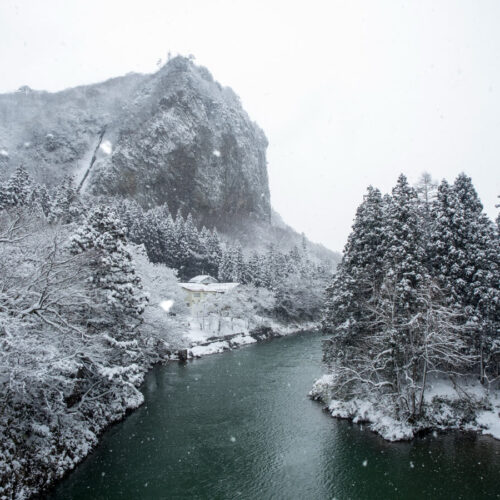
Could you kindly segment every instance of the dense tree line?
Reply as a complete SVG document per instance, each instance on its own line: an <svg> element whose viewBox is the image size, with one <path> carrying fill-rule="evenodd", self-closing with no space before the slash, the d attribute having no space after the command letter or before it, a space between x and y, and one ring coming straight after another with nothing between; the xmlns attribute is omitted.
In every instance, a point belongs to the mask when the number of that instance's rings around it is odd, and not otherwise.
<svg viewBox="0 0 500 500"><path fill-rule="evenodd" d="M103 203L113 209L124 232L124 236L131 242L144 245L149 259L152 263L159 263L176 270L181 280L187 280L199 274L209 274L224 282L238 282L268 289L276 295L276 317L286 320L314 319L319 316L325 283L331 272L329 264L317 264L310 258L305 237L300 248L296 246L285 253L272 244L264 251L254 251L246 256L240 244L223 241L216 229L197 228L191 213L184 217L179 210L174 217L165 205L144 210L136 201L124 199L103 199ZM95 198L80 197L71 177L65 177L61 184L49 190L44 186L34 184L23 167L19 167L7 182L0 184L0 209L22 207L51 224L66 224L77 220L91 209L96 202Z"/></svg>
<svg viewBox="0 0 500 500"><path fill-rule="evenodd" d="M178 270L180 278L186 280L200 274L208 274L217 278L223 282L236 282L274 290L291 274L309 275L326 274L330 271L328 266L315 264L309 258L305 240L300 250L297 246L288 252L282 252L272 245L264 252L254 251L246 258L240 243L232 244L221 240L216 229L210 230L205 227L198 231L191 214L184 218L180 210L174 218L165 205L147 210L142 209L135 201L123 200L117 204L116 209L126 229L129 239L136 243L144 244L151 261L163 263L170 267Z"/></svg>
<svg viewBox="0 0 500 500"><path fill-rule="evenodd" d="M331 272L329 265L315 263L310 259L305 238L300 248L296 246L287 252L280 251L272 243L266 251L254 251L246 257L240 244L225 242L219 236L216 229L210 230L204 227L200 231L196 226L190 213L185 219L179 210L174 218L166 205L146 210L142 209L135 201L121 200L114 206L126 230L129 239L135 243L144 244L149 258L153 263L162 263L177 270L180 278L186 280L200 274L208 274L217 278L222 282L235 282L265 288L274 292L276 296L275 314L281 319L291 320L313 319L319 317L325 284Z"/></svg>
<svg viewBox="0 0 500 500"><path fill-rule="evenodd" d="M333 335L325 345L324 356L335 378L335 392L338 399L348 400L374 391L391 399L397 413L413 420L424 413L424 396L429 374L455 375L476 373L482 383L494 382L500 374L500 343L499 238L497 226L484 214L482 205L469 177L462 173L451 186L444 180L437 188L426 175L416 188L409 185L405 176L401 175L391 194L383 196L378 189L370 187L357 211L341 264L328 288L323 321L323 327Z"/></svg>

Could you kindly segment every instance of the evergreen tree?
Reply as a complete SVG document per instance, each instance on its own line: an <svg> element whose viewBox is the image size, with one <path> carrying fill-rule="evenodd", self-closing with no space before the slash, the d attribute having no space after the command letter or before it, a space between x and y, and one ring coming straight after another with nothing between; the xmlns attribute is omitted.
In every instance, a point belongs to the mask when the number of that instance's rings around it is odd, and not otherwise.
<svg viewBox="0 0 500 500"><path fill-rule="evenodd" d="M469 177L461 173L451 188L444 180L440 186L434 210L434 227L431 242L431 260L434 272L448 292L448 302L452 307L464 309L472 334L469 341L469 351L478 353L480 360L479 366L480 378L484 381L489 363L495 350L494 346L498 335L500 294L498 282L499 262L498 238L493 224L482 211L482 205Z"/></svg>
<svg viewBox="0 0 500 500"><path fill-rule="evenodd" d="M175 265L175 268L179 270L181 277L188 279L192 278L192 276L187 275L185 271L187 262L188 262L190 255L185 229L185 221L179 208L176 216L174 228L174 235L175 235L173 252Z"/></svg>
<svg viewBox="0 0 500 500"><path fill-rule="evenodd" d="M92 288L97 295L95 305L105 304L99 317L92 317L89 321L98 323L97 328L106 327L123 326L114 332L119 336L127 336L131 334L130 328L134 320L139 319L147 302L147 298L142 292L142 285L140 279L136 274L132 258L126 247L126 237L120 221L108 207L98 206L90 212L85 222L76 232L71 239L70 246L71 251L76 254L84 252L88 252L91 262L91 267L93 271Z"/></svg>
<svg viewBox="0 0 500 500"><path fill-rule="evenodd" d="M385 236L385 277L396 282L396 292L398 296L398 306L401 312L407 311L411 313L417 305L415 299L418 289L422 284L428 274L425 265L425 241L421 219L419 213L416 191L409 185L405 176L401 175L392 193L392 198L387 208L387 218L384 230Z"/></svg>
<svg viewBox="0 0 500 500"><path fill-rule="evenodd" d="M350 342L354 341L357 335L365 333L370 326L373 319L373 314L368 306L372 302L378 297L384 274L384 254L386 247L384 243L384 204L380 191L370 186L362 204L358 208L352 230L345 248L343 258L331 285L327 290L327 298L323 325L325 329L330 331Z"/></svg>
<svg viewBox="0 0 500 500"><path fill-rule="evenodd" d="M40 211L45 217L49 217L50 212L52 204L52 201L48 191L45 185L37 185L34 189L32 195L31 204L35 210Z"/></svg>
<svg viewBox="0 0 500 500"><path fill-rule="evenodd" d="M245 278L246 271L245 270L245 266L241 244L238 243L232 250L232 257L231 282L238 283L243 283Z"/></svg>
<svg viewBox="0 0 500 500"><path fill-rule="evenodd" d="M73 178L70 176L65 176L61 184L57 186L53 195L49 215L49 220L52 222L57 222L68 223L75 219L81 212L81 208L78 203L77 191L74 185Z"/></svg>
<svg viewBox="0 0 500 500"><path fill-rule="evenodd" d="M16 206L23 206L27 205L32 193L34 187L31 178L22 165L20 165L11 176L7 182L0 191L0 207L5 208Z"/></svg>
<svg viewBox="0 0 500 500"><path fill-rule="evenodd" d="M176 239L175 230L175 224L171 215L169 214L166 219L162 220L160 229L161 235L161 243L162 249L163 261L168 267L175 268L176 263L175 258Z"/></svg>
<svg viewBox="0 0 500 500"><path fill-rule="evenodd" d="M216 228L210 234L207 240L206 245L207 256L208 262L207 273L214 277L218 276L220 261L221 263L222 253L221 244Z"/></svg>
<svg viewBox="0 0 500 500"><path fill-rule="evenodd" d="M257 287L262 287L263 285L262 273L263 265L263 260L261 256L255 251L254 251L250 257L247 266L247 278L249 283L251 283Z"/></svg>
<svg viewBox="0 0 500 500"><path fill-rule="evenodd" d="M204 225L199 233L200 255L200 261L199 263L201 271L201 274L207 274L211 276L217 276L213 272L211 267L210 258L209 241L211 235L209 231Z"/></svg>
<svg viewBox="0 0 500 500"><path fill-rule="evenodd" d="M233 272L233 257L234 253L232 247L227 247L222 253L221 259L218 272L218 277L219 281L224 282L229 282L232 280Z"/></svg>
<svg viewBox="0 0 500 500"><path fill-rule="evenodd" d="M199 233L195 225L191 214L188 214L184 227L184 232L185 242L187 250L186 259L184 262L184 271L187 276L190 277L201 274L203 266L203 251Z"/></svg>

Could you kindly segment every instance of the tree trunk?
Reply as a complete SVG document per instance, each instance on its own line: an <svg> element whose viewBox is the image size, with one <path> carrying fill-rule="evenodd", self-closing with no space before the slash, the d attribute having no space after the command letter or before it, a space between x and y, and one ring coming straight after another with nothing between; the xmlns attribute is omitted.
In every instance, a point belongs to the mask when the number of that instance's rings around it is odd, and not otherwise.
<svg viewBox="0 0 500 500"><path fill-rule="evenodd" d="M419 403L418 414L421 415L423 405L425 388L426 384L427 372L427 360L425 360L424 365L423 375L422 386Z"/></svg>

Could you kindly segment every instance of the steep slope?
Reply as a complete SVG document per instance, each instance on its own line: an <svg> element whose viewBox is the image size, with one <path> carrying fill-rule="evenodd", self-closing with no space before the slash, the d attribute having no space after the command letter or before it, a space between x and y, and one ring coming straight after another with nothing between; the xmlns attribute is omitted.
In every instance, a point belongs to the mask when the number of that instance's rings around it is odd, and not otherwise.
<svg viewBox="0 0 500 500"><path fill-rule="evenodd" d="M230 237L237 237L248 247L261 247L272 241L286 249L300 243L301 237L282 223L273 223L267 172L266 156L267 140L262 130L248 117L235 93L217 83L207 69L197 66L188 58L176 57L152 75L130 74L104 82L53 93L34 91L25 87L15 93L0 95L0 169L7 174L21 163L41 182L53 184L61 180L64 175L73 175L84 191L92 195L121 196L137 200L144 208L166 203L173 214L180 209L184 215L190 211L199 225L215 226ZM313 253L322 259L336 258L325 249L313 248Z"/></svg>
<svg viewBox="0 0 500 500"><path fill-rule="evenodd" d="M145 207L167 202L171 211L192 212L201 224L228 226L236 219L247 218L264 221L270 220L270 203L265 154L267 141L261 129L250 120L233 91L218 84L207 70L182 57L176 57L153 75L129 75L99 84L80 87L53 94L25 89L0 97L0 145L2 166L7 170L22 162L39 180L51 183L57 181L65 174L73 174L79 183L84 177L97 147L95 163L85 182L85 188L92 194L119 195L135 199Z"/></svg>
<svg viewBox="0 0 500 500"><path fill-rule="evenodd" d="M202 224L224 226L242 218L268 221L270 217L270 202L265 153L267 141L261 129L250 120L233 92L215 82L207 70L196 66L188 60L178 57L171 61L140 88L132 102L128 103L106 133L104 139L109 141L113 148L111 154L97 161L90 178L91 191L96 194L118 194L137 199L143 206L155 205L167 202L172 213L182 208L184 213L191 211Z"/></svg>
<svg viewBox="0 0 500 500"><path fill-rule="evenodd" d="M101 130L121 109L136 89L147 77L143 75L131 74L116 78L98 84L78 87L55 93L34 90L24 87L15 93L0 95L0 164L1 173L8 173L22 163L38 181L51 185L61 180L65 174L75 175L78 179L88 166Z"/></svg>

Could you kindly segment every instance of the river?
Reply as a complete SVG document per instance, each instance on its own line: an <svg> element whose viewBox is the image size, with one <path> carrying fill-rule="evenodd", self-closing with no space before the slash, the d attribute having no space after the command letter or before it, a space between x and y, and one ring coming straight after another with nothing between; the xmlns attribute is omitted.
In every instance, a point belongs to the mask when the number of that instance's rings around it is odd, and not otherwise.
<svg viewBox="0 0 500 500"><path fill-rule="evenodd" d="M488 437L453 432L419 438L410 443L388 443L364 427L332 418L306 396L314 380L321 375L321 336L317 334L299 334L249 346L242 349L200 359L184 365L176 363L156 367L148 376L143 388L146 400L143 406L105 433L98 448L48 495L50 500L91 499L339 499L459 499L500 498L500 443Z"/></svg>

